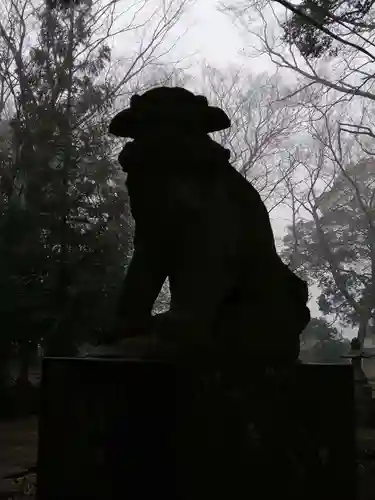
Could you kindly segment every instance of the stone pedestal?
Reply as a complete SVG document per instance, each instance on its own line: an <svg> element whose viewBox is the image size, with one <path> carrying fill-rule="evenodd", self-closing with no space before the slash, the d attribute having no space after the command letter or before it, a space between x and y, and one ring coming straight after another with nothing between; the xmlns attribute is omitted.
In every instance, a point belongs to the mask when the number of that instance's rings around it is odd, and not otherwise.
<svg viewBox="0 0 375 500"><path fill-rule="evenodd" d="M367 426L372 424L371 420L372 418L373 389L363 369L363 359L369 357L360 350L352 350L348 355L343 357L351 359L351 364L353 368L354 388L354 395L358 424Z"/></svg>
<svg viewBox="0 0 375 500"><path fill-rule="evenodd" d="M159 498L165 500L225 500L280 498L312 500L355 499L356 483L354 432L352 366L300 365L293 374L289 389L284 392L275 381L257 389L246 403L249 411L245 412L240 399L233 393L225 395L218 390L210 390L194 401L195 389L187 373L183 373L171 363L120 359L46 358L43 367L38 460L38 500L119 500L148 500Z"/></svg>

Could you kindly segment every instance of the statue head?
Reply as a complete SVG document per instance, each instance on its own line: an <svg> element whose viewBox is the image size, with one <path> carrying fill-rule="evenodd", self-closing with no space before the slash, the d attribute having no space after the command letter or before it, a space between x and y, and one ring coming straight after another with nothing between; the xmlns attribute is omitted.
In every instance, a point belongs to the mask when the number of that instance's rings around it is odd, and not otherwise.
<svg viewBox="0 0 375 500"><path fill-rule="evenodd" d="M117 136L135 139L165 128L179 132L199 134L205 134L229 128L231 124L229 118L224 111L217 107L209 106L207 99L203 96L194 94L186 89L178 87L158 87L148 91L141 95L134 94L130 101L130 107L117 114L110 123L109 132Z"/></svg>

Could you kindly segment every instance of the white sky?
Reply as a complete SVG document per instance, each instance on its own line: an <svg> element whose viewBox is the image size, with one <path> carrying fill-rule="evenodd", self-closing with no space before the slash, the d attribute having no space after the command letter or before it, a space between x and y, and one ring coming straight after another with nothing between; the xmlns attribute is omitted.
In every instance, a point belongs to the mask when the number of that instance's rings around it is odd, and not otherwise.
<svg viewBox="0 0 375 500"><path fill-rule="evenodd" d="M241 59L238 54L242 48L243 42L240 35L227 16L221 13L216 9L219 4L218 0L198 0L194 6L190 8L186 16L181 22L184 27L188 28L188 32L184 36L179 45L180 50L188 52L197 52L198 54L196 58L197 62L204 60L217 67L224 68L237 61L241 65Z"/></svg>

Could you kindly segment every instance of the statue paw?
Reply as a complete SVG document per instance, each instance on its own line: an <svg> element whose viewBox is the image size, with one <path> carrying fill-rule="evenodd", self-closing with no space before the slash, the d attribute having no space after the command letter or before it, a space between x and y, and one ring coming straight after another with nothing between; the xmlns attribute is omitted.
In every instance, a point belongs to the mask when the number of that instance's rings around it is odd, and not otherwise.
<svg viewBox="0 0 375 500"><path fill-rule="evenodd" d="M171 349L161 342L159 338L153 335L147 335L122 339L109 345L100 345L94 348L87 353L86 357L116 358L129 359L158 359L169 358L172 354Z"/></svg>

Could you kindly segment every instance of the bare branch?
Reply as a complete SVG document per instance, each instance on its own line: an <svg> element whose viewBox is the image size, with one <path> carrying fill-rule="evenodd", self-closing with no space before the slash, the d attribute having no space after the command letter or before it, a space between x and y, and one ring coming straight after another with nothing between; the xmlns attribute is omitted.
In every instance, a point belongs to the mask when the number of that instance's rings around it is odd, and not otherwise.
<svg viewBox="0 0 375 500"><path fill-rule="evenodd" d="M359 45L344 39L325 27L314 18L310 16L300 8L294 5L286 0L273 0L285 7L290 11L302 18L308 20L308 22L319 29L319 30L328 35L332 38L347 46L351 47L367 56L371 59L375 61L375 56L364 48Z"/></svg>
<svg viewBox="0 0 375 500"><path fill-rule="evenodd" d="M372 28L368 28L366 36L356 31L351 27L342 22L338 24L347 30L346 36L336 34L314 19L299 6L291 3L287 0L255 0L250 3L232 0L223 10L237 22L238 20L246 33L260 43L253 49L261 55L267 55L275 66L280 69L294 72L301 77L295 89L288 93L288 97L294 97L311 85L318 85L350 97L360 97L374 101L375 95L372 89L372 83L374 79L373 72L362 70L365 66L372 65L375 60L375 54L372 50L375 46L371 32ZM308 20L311 24L345 48L345 52L341 52L339 57L324 58L322 62L330 62L330 71L324 72L319 68L319 60L313 64L309 57L304 57L294 45L286 43L281 37L284 30L284 22L288 20L287 12L291 12L295 15ZM272 5L280 5L286 8L284 15ZM270 31L278 33L271 40ZM254 23L254 12L258 22Z"/></svg>

